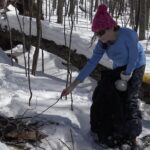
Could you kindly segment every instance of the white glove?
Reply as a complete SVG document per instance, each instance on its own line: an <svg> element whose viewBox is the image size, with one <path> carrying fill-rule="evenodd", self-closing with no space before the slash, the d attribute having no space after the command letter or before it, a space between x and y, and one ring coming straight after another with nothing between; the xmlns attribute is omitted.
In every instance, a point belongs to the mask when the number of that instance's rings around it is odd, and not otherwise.
<svg viewBox="0 0 150 150"><path fill-rule="evenodd" d="M132 73L128 75L125 75L123 70L120 74L121 81L122 80L127 81L128 82L132 76Z"/></svg>

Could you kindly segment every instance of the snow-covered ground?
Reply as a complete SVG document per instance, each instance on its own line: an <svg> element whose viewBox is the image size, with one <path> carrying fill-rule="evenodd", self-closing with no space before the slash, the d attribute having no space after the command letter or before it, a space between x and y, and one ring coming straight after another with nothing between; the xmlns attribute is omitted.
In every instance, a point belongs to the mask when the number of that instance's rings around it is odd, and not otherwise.
<svg viewBox="0 0 150 150"><path fill-rule="evenodd" d="M18 56L19 63L11 67L11 61L1 49L0 51L0 114L10 117L15 117L18 115L31 116L35 116L38 112L38 114L56 102L60 96L61 92L65 87L67 74L66 67L61 64L63 60L52 54L48 53L44 51L44 57L45 71L46 72L42 73L41 64L41 50L40 53L38 63L37 73L36 77L31 75L31 87L33 94L31 102L31 106L28 106L28 103L30 95L28 81L27 77L25 76L24 63L23 55ZM58 101L58 103L43 113L39 116L39 120L44 121L45 125L41 129L42 132L47 134L49 136L47 138L42 140L41 146L47 150L69 150L67 149L76 150L103 150L103 148L98 147L94 142L89 132L90 130L89 117L91 102L92 93L96 85L96 81L95 81L89 77L82 83L73 91L73 105L74 111L71 110L71 99L69 95L67 100L64 98ZM79 28L79 30L74 31L73 34L72 49L77 49L77 53L83 53L89 58L92 52L92 48L88 48L90 39L92 35L88 25L88 28ZM58 44L64 44L63 30L63 26L59 25L55 23L50 23L46 21L42 21L43 33L43 38L53 40ZM150 106L145 104L141 102L140 107L143 113L143 131L141 137L149 133L150 133ZM10 26L18 30L20 29L18 25L16 16L13 10L8 13ZM147 61L146 72L150 74L150 55L147 51ZM0 143L0 149L5 150L9 150L13 149L4 143ZM104 63L111 68L111 64L107 57L104 57L102 63ZM13 52L22 52L22 45L18 45L17 47L13 49ZM27 35L28 33L28 18L24 17L26 26L24 30ZM35 20L33 19L32 29L33 35L36 35ZM7 22L8 21L1 19L0 22L4 27ZM34 47L32 47L30 55L31 62L34 51ZM74 69L73 74L74 79L77 75L77 69ZM49 123L52 121L60 123L58 125ZM146 41L141 41L144 47L146 46ZM19 16L21 21L23 17ZM68 32L68 38L69 36L69 30ZM150 47L147 48L150 50ZM87 23L85 26L87 27Z"/></svg>

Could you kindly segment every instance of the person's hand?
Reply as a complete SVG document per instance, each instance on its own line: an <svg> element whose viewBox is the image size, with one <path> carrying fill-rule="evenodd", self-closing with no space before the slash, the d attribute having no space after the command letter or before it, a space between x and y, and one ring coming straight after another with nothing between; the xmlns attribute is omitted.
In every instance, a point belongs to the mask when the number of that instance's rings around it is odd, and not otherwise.
<svg viewBox="0 0 150 150"><path fill-rule="evenodd" d="M70 93L72 92L75 87L73 84L71 85L62 91L61 96L61 97L66 96Z"/></svg>
<svg viewBox="0 0 150 150"><path fill-rule="evenodd" d="M128 82L132 76L132 73L128 75L125 74L123 70L120 74L121 81L122 80L127 81Z"/></svg>
<svg viewBox="0 0 150 150"><path fill-rule="evenodd" d="M73 91L73 89L81 82L78 80L74 80L74 82L70 84L70 86L63 90L61 94L61 98L64 96L66 96Z"/></svg>
<svg viewBox="0 0 150 150"><path fill-rule="evenodd" d="M67 88L63 90L61 94L61 97L66 96L70 93L70 90Z"/></svg>

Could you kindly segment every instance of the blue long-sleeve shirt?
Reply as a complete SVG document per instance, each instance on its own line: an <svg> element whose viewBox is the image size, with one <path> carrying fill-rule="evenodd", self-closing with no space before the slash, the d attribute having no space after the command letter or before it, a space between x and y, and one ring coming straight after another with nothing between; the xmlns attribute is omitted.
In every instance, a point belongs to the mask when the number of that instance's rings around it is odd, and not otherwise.
<svg viewBox="0 0 150 150"><path fill-rule="evenodd" d="M92 56L84 67L80 72L76 79L80 81L83 81L95 68L101 59L104 53L105 52L106 52L108 56L113 62L113 69L126 65L127 66L125 72L125 74L131 74L135 69L140 67L141 66L146 64L146 62L144 50L140 43L138 41L138 37L136 32L130 29L126 28L120 28L117 33L117 38L114 44L108 46L106 49L102 48L102 44L99 40L97 43L93 51L93 55Z"/></svg>

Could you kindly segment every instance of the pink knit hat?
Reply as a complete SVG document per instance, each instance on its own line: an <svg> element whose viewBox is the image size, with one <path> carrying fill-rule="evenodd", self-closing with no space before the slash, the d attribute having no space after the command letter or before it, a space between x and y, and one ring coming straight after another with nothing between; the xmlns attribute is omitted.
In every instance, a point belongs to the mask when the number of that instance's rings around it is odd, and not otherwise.
<svg viewBox="0 0 150 150"><path fill-rule="evenodd" d="M103 4L99 5L99 6L96 13L92 23L92 31L95 32L108 28L111 28L116 26L117 24L110 15L107 11L107 6Z"/></svg>

